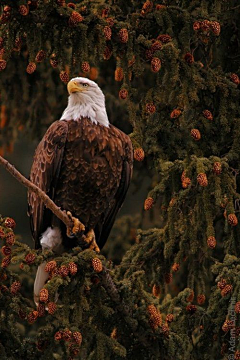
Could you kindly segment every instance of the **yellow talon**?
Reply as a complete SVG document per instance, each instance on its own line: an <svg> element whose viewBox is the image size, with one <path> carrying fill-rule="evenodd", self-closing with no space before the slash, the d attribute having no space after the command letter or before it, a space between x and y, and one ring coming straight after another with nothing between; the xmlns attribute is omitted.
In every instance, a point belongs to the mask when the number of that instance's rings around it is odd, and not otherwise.
<svg viewBox="0 0 240 360"><path fill-rule="evenodd" d="M67 236L69 237L76 236L77 234L82 232L85 231L85 227L77 218L73 217L70 211L67 211L67 214L69 218L70 218L73 223L73 227L71 228L67 228Z"/></svg>

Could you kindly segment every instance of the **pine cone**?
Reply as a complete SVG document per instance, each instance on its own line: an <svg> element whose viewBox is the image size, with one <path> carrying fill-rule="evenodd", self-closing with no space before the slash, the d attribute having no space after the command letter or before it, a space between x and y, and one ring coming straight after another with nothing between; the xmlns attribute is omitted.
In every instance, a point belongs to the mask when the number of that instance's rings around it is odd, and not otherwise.
<svg viewBox="0 0 240 360"><path fill-rule="evenodd" d="M110 337L114 339L118 338L117 337L117 329L118 328L114 327L111 333Z"/></svg>
<svg viewBox="0 0 240 360"><path fill-rule="evenodd" d="M111 40L112 35L112 31L110 26L105 26L103 30L104 35L106 40L108 41Z"/></svg>
<svg viewBox="0 0 240 360"><path fill-rule="evenodd" d="M215 21L211 21L210 24L210 28L214 35L218 36L220 35L221 27L219 22Z"/></svg>
<svg viewBox="0 0 240 360"><path fill-rule="evenodd" d="M32 74L36 69L36 64L34 62L30 62L27 67L26 70L26 71L28 74Z"/></svg>
<svg viewBox="0 0 240 360"><path fill-rule="evenodd" d="M194 56L192 54L188 52L188 54L187 52L184 56L184 60L189 64L192 64L194 61Z"/></svg>
<svg viewBox="0 0 240 360"><path fill-rule="evenodd" d="M1 267L4 268L8 267L11 261L11 256L10 255L5 257L2 259Z"/></svg>
<svg viewBox="0 0 240 360"><path fill-rule="evenodd" d="M188 188L189 185L191 185L191 179L187 177L185 177L185 178L182 182L182 186L184 189Z"/></svg>
<svg viewBox="0 0 240 360"><path fill-rule="evenodd" d="M144 210L146 210L146 211L151 209L154 203L154 202L153 198L149 197L146 199L145 198L144 206Z"/></svg>
<svg viewBox="0 0 240 360"><path fill-rule="evenodd" d="M67 72L65 71L61 71L59 76L60 76L61 81L65 83L66 85L69 81L69 76Z"/></svg>
<svg viewBox="0 0 240 360"><path fill-rule="evenodd" d="M240 360L240 350L237 350L235 353L235 355L234 360Z"/></svg>
<svg viewBox="0 0 240 360"><path fill-rule="evenodd" d="M165 273L164 275L164 279L166 284L170 284L172 281L173 276L172 275L171 273Z"/></svg>
<svg viewBox="0 0 240 360"><path fill-rule="evenodd" d="M146 111L148 114L152 114L156 112L156 106L152 103L147 103L145 107Z"/></svg>
<svg viewBox="0 0 240 360"><path fill-rule="evenodd" d="M141 148L136 148L134 151L134 159L137 161L143 161L145 156L144 150Z"/></svg>
<svg viewBox="0 0 240 360"><path fill-rule="evenodd" d="M210 249L214 249L216 246L216 240L214 236L209 236L207 240L207 244Z"/></svg>
<svg viewBox="0 0 240 360"><path fill-rule="evenodd" d="M235 311L238 315L240 312L240 301L238 301L235 305Z"/></svg>
<svg viewBox="0 0 240 360"><path fill-rule="evenodd" d="M152 53L157 52L155 51L161 50L163 45L162 44L159 40L154 40L149 50L151 50Z"/></svg>
<svg viewBox="0 0 240 360"><path fill-rule="evenodd" d="M169 328L168 323L166 323L162 325L161 328L162 331L164 336L167 337L169 336Z"/></svg>
<svg viewBox="0 0 240 360"><path fill-rule="evenodd" d="M189 304L191 305L187 305L186 309L188 313L190 313L192 316L197 310L197 309L196 305L195 305Z"/></svg>
<svg viewBox="0 0 240 360"><path fill-rule="evenodd" d="M205 173L199 173L197 176L197 182L198 182L200 186L206 187L208 185L208 181L207 177Z"/></svg>
<svg viewBox="0 0 240 360"><path fill-rule="evenodd" d="M195 295L193 290L192 289L190 294L186 299L187 302L192 302L194 298Z"/></svg>
<svg viewBox="0 0 240 360"><path fill-rule="evenodd" d="M20 14L23 16L27 16L29 13L29 7L25 5L20 5L18 9Z"/></svg>
<svg viewBox="0 0 240 360"><path fill-rule="evenodd" d="M40 301L45 303L47 302L49 297L49 293L47 289L43 288L45 289L41 289L39 295L39 299Z"/></svg>
<svg viewBox="0 0 240 360"><path fill-rule="evenodd" d="M55 260L51 260L53 261L49 261L46 265L44 270L46 271L44 272L50 272L54 270L57 266L57 264Z"/></svg>
<svg viewBox="0 0 240 360"><path fill-rule="evenodd" d="M11 246L15 244L15 234L12 232L8 232L5 236L4 238L6 242L7 245Z"/></svg>
<svg viewBox="0 0 240 360"><path fill-rule="evenodd" d="M170 35L166 34L160 34L157 38L157 40L161 41L164 45L165 44L171 41L172 41L172 37Z"/></svg>
<svg viewBox="0 0 240 360"><path fill-rule="evenodd" d="M45 59L46 55L45 51L44 50L40 50L37 54L35 58L35 61L40 63L41 62Z"/></svg>
<svg viewBox="0 0 240 360"><path fill-rule="evenodd" d="M14 295L16 295L19 291L21 287L21 283L18 281L14 281L11 286L10 288L10 292Z"/></svg>
<svg viewBox="0 0 240 360"><path fill-rule="evenodd" d="M119 98L125 100L128 96L128 91L126 89L122 88L119 92Z"/></svg>
<svg viewBox="0 0 240 360"><path fill-rule="evenodd" d="M154 72L158 72L161 68L161 60L159 58L155 57L153 57L151 61L151 70Z"/></svg>
<svg viewBox="0 0 240 360"><path fill-rule="evenodd" d="M238 224L238 220L235 214L229 214L228 217L228 223L232 226L236 226Z"/></svg>
<svg viewBox="0 0 240 360"><path fill-rule="evenodd" d="M80 332L73 332L73 335L72 333L73 338L78 345L80 346L82 342L82 336Z"/></svg>
<svg viewBox="0 0 240 360"><path fill-rule="evenodd" d="M52 315L54 314L57 308L57 306L55 302L49 302L47 305L48 309L48 313Z"/></svg>
<svg viewBox="0 0 240 360"><path fill-rule="evenodd" d="M154 283L152 290L153 297L154 296L156 297L159 298L161 293L161 289L159 285L155 284Z"/></svg>
<svg viewBox="0 0 240 360"><path fill-rule="evenodd" d="M224 297L231 293L233 288L232 285L227 284L222 290L221 292L221 296Z"/></svg>
<svg viewBox="0 0 240 360"><path fill-rule="evenodd" d="M217 174L215 175L220 175L222 171L222 166L220 162L215 162L213 165L213 173Z"/></svg>
<svg viewBox="0 0 240 360"><path fill-rule="evenodd" d="M120 42L125 43L129 42L128 41L129 36L128 34L128 30L126 28L122 28L122 30L121 28L118 34Z"/></svg>
<svg viewBox="0 0 240 360"><path fill-rule="evenodd" d="M77 273L78 269L77 265L73 262L71 262L68 264L68 268L71 275L75 275Z"/></svg>
<svg viewBox="0 0 240 360"><path fill-rule="evenodd" d="M143 16L152 11L153 7L153 2L151 1L146 1L143 5L142 7L141 14Z"/></svg>
<svg viewBox="0 0 240 360"><path fill-rule="evenodd" d="M54 338L56 341L60 341L62 338L62 331L59 331L55 333Z"/></svg>
<svg viewBox="0 0 240 360"><path fill-rule="evenodd" d="M170 118L174 119L179 117L181 114L182 113L180 109L175 109L171 112L170 117Z"/></svg>
<svg viewBox="0 0 240 360"><path fill-rule="evenodd" d="M26 263L29 265L33 264L36 258L36 255L32 253L30 253L26 255L25 258Z"/></svg>
<svg viewBox="0 0 240 360"><path fill-rule="evenodd" d="M204 303L206 299L205 295L203 294L199 294L197 297L197 301L199 305L205 304Z"/></svg>
<svg viewBox="0 0 240 360"><path fill-rule="evenodd" d="M81 66L81 70L86 73L89 73L90 71L90 65L87 61L83 61L85 62L82 62Z"/></svg>
<svg viewBox="0 0 240 360"><path fill-rule="evenodd" d="M52 54L50 59L50 63L53 68L57 68L58 64L58 62L55 54Z"/></svg>
<svg viewBox="0 0 240 360"><path fill-rule="evenodd" d="M103 268L101 260L99 258L95 258L93 259L92 260L92 266L95 272L99 273L102 272Z"/></svg>
<svg viewBox="0 0 240 360"><path fill-rule="evenodd" d="M199 130L197 129L192 129L191 132L191 136L193 139L197 141L201 139L201 134Z"/></svg>
<svg viewBox="0 0 240 360"><path fill-rule="evenodd" d="M11 255L12 249L11 251L11 247L7 246L3 246L1 250L2 254L5 256Z"/></svg>
<svg viewBox="0 0 240 360"><path fill-rule="evenodd" d="M38 317L43 317L45 314L45 304L43 304L39 303L37 309L38 313Z"/></svg>
<svg viewBox="0 0 240 360"><path fill-rule="evenodd" d="M167 8L166 5L156 4L156 10L165 10Z"/></svg>
<svg viewBox="0 0 240 360"><path fill-rule="evenodd" d="M75 26L79 24L79 23L83 21L83 18L81 14L75 11L73 11L69 19L69 26Z"/></svg>
<svg viewBox="0 0 240 360"><path fill-rule="evenodd" d="M69 269L68 266L64 265L61 265L59 269L59 275L62 277L67 277L69 273Z"/></svg>
<svg viewBox="0 0 240 360"><path fill-rule="evenodd" d="M231 81L237 85L239 85L240 81L240 80L237 74L233 73L232 73L230 77Z"/></svg>
<svg viewBox="0 0 240 360"><path fill-rule="evenodd" d="M166 322L171 323L174 319L174 318L173 314L167 314L166 318Z"/></svg>
<svg viewBox="0 0 240 360"><path fill-rule="evenodd" d="M180 266L180 264L178 263L174 263L172 266L172 270L173 272L177 272L179 270Z"/></svg>
<svg viewBox="0 0 240 360"><path fill-rule="evenodd" d="M225 332L227 332L234 326L233 321L229 320L225 320L224 325L223 323L222 330Z"/></svg>
<svg viewBox="0 0 240 360"><path fill-rule="evenodd" d="M155 329L159 326L160 326L162 322L162 318L160 313L154 305L149 305L147 308L147 310L150 316L149 322L151 327L154 329Z"/></svg>
<svg viewBox="0 0 240 360"><path fill-rule="evenodd" d="M220 290L224 289L224 288L227 284L226 280L222 278L217 284L217 285Z"/></svg>
<svg viewBox="0 0 240 360"><path fill-rule="evenodd" d="M199 21L195 21L193 24L193 29L194 31L198 31L201 27L201 22Z"/></svg>
<svg viewBox="0 0 240 360"><path fill-rule="evenodd" d="M63 340L67 342L71 341L72 336L72 332L68 329L67 329L63 331L62 332L62 336Z"/></svg>
<svg viewBox="0 0 240 360"><path fill-rule="evenodd" d="M210 21L209 20L205 20L201 22L201 30L207 32L210 30Z"/></svg>
<svg viewBox="0 0 240 360"><path fill-rule="evenodd" d="M203 112L203 116L207 119L209 120L213 120L213 116L211 112L208 110L204 110Z"/></svg>
<svg viewBox="0 0 240 360"><path fill-rule="evenodd" d="M7 228L14 229L16 225L16 224L15 220L9 217L8 217L4 220L4 224Z"/></svg>
<svg viewBox="0 0 240 360"><path fill-rule="evenodd" d="M32 324L37 320L38 316L38 311L32 311L32 312L28 314L27 319L28 323L31 324Z"/></svg>
<svg viewBox="0 0 240 360"><path fill-rule="evenodd" d="M112 49L108 46L106 46L104 51L103 56L104 60L109 60L111 58L112 54Z"/></svg>
<svg viewBox="0 0 240 360"><path fill-rule="evenodd" d="M121 67L117 67L115 71L115 81L122 81L124 76L123 69Z"/></svg>

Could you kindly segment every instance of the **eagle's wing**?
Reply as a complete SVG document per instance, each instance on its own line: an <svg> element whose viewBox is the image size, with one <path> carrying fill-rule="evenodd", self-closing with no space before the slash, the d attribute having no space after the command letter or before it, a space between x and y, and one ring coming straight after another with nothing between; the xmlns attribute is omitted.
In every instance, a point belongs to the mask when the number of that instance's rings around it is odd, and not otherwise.
<svg viewBox="0 0 240 360"><path fill-rule="evenodd" d="M121 207L126 196L127 191L129 187L132 175L133 161L133 153L132 144L130 138L125 134L121 132L117 129L119 131L122 143L124 149L122 170L121 177L117 191L114 198L108 211L105 215L103 221L96 226L95 231L96 238L98 246L101 248L103 247L108 237L114 223L117 214Z"/></svg>
<svg viewBox="0 0 240 360"><path fill-rule="evenodd" d="M56 121L48 129L36 150L30 174L30 181L31 181L40 188L53 199L54 197L54 193L60 169L66 140L68 131L68 126L67 121ZM35 241L35 248L40 248L39 237L46 227L45 221L43 221L46 209L43 203L33 192L29 191L28 196L28 213L30 217L30 223L32 235Z"/></svg>

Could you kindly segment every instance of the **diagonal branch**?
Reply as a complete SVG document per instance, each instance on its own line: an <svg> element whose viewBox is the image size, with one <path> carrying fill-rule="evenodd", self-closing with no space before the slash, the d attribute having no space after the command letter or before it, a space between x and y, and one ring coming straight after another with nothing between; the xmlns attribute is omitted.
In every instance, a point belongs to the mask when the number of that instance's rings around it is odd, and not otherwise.
<svg viewBox="0 0 240 360"><path fill-rule="evenodd" d="M74 224L65 211L61 210L49 197L47 194L25 177L12 165L5 159L1 156L0 157L0 164L12 175L23 185L31 191L35 193L44 204L47 208L48 208L65 224L67 228L72 228Z"/></svg>

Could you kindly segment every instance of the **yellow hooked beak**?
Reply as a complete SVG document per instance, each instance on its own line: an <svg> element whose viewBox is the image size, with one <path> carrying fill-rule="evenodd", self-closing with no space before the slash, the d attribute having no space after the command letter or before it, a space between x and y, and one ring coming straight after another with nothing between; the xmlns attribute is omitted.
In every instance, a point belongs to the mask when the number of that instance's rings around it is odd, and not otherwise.
<svg viewBox="0 0 240 360"><path fill-rule="evenodd" d="M76 82L74 81L69 81L67 85L67 89L69 94L77 92L80 92L84 90L84 88Z"/></svg>

